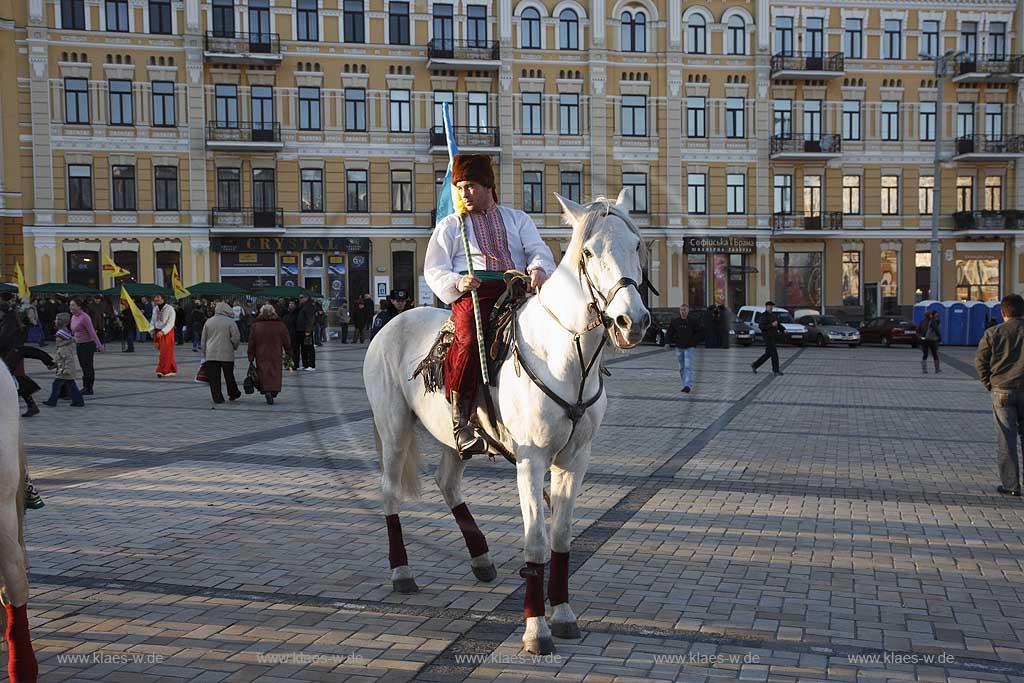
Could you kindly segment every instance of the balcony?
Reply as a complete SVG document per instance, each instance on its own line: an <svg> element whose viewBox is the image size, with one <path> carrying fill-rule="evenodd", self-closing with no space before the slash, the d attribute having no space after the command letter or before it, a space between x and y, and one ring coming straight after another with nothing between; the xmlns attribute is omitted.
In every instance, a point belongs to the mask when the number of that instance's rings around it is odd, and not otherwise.
<svg viewBox="0 0 1024 683"><path fill-rule="evenodd" d="M775 136L771 137L770 158L774 160L819 160L837 158L841 156L841 137L836 134L823 134L815 136Z"/></svg>
<svg viewBox="0 0 1024 683"><path fill-rule="evenodd" d="M1024 55L1010 55L982 56L961 54L956 57L953 67L952 82L957 83L1000 82L1013 82L1024 78Z"/></svg>
<svg viewBox="0 0 1024 683"><path fill-rule="evenodd" d="M209 210L210 231L223 233L238 232L253 232L270 233L283 232L284 226L283 209L279 207L275 208L233 208L215 207Z"/></svg>
<svg viewBox="0 0 1024 683"><path fill-rule="evenodd" d="M979 135L963 136L956 139L952 159L959 161L992 161L1007 160L1024 157L1024 135L1003 135L999 136Z"/></svg>
<svg viewBox="0 0 1024 683"><path fill-rule="evenodd" d="M820 215L809 215L785 213L775 213L772 217L772 232L775 233L796 230L841 230L843 226L843 212L828 212Z"/></svg>
<svg viewBox="0 0 1024 683"><path fill-rule="evenodd" d="M500 142L499 129L495 127L481 127L457 126L452 129L460 152L475 152L496 153L500 152ZM448 149L446 135L443 127L435 127L430 130L430 145L431 153L438 154L447 154Z"/></svg>
<svg viewBox="0 0 1024 683"><path fill-rule="evenodd" d="M461 41L434 38L427 44L427 68L433 70L456 70L497 71L500 66L501 53L499 41Z"/></svg>
<svg viewBox="0 0 1024 683"><path fill-rule="evenodd" d="M205 36L204 49L204 56L207 63L226 64L253 64L276 65L282 61L279 33L259 33L208 31Z"/></svg>
<svg viewBox="0 0 1024 683"><path fill-rule="evenodd" d="M278 151L284 148L281 138L281 129L279 123L255 123L242 121L230 125L224 122L211 122L207 127L206 132L207 148L214 150L261 151Z"/></svg>
<svg viewBox="0 0 1024 683"><path fill-rule="evenodd" d="M958 212L953 214L954 228L959 231L970 230L997 231L1006 230L1019 230L1024 229L1024 212L1016 210L1005 210L1003 211L978 211Z"/></svg>
<svg viewBox="0 0 1024 683"><path fill-rule="evenodd" d="M781 52L772 56L770 63L771 73L771 78L782 80L813 80L832 79L840 77L844 74L844 53L827 53L817 52L803 53Z"/></svg>

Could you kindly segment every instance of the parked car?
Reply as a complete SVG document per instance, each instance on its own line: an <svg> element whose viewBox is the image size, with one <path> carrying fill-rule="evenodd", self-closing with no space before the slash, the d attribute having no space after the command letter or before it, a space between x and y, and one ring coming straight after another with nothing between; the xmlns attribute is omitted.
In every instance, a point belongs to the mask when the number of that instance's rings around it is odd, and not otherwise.
<svg viewBox="0 0 1024 683"><path fill-rule="evenodd" d="M916 348L919 343L919 337L916 330L916 325L909 321L898 317L879 317L862 322L860 329L861 341L867 343L880 343L887 348L893 344L908 344Z"/></svg>
<svg viewBox="0 0 1024 683"><path fill-rule="evenodd" d="M796 323L791 314L787 309L774 306L773 310L780 324L781 332L781 342L802 346L808 331L804 325ZM764 306L742 306L737 313L736 319L749 325L754 334L755 340L762 340L762 335L759 326L760 321L765 311Z"/></svg>
<svg viewBox="0 0 1024 683"><path fill-rule="evenodd" d="M804 325L808 330L805 341L816 344L820 347L825 347L831 343L840 344L848 344L852 349L861 343L861 336L858 330L840 321L832 316L823 316L816 313L795 318L797 322Z"/></svg>
<svg viewBox="0 0 1024 683"><path fill-rule="evenodd" d="M749 324L738 319L734 319L731 325L730 332L730 337L737 343L743 346L749 346L753 344L754 340L754 332Z"/></svg>

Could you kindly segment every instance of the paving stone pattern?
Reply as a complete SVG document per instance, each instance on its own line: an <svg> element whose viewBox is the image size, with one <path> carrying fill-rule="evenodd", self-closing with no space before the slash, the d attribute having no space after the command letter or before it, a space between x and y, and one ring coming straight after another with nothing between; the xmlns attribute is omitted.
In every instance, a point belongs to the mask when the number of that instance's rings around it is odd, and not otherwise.
<svg viewBox="0 0 1024 683"><path fill-rule="evenodd" d="M96 394L81 411L64 405L23 423L31 467L48 505L26 517L32 576L31 620L43 681L179 682L370 681L579 681L594 683L645 681L1024 681L1024 504L997 496L994 436L987 394L971 375L971 350L946 347L944 373L921 376L918 351L894 348L782 349L785 377L748 369L761 349L698 350L695 393L680 395L674 355L649 346L610 357L609 406L578 507L570 593L584 635L580 641L559 641L553 657L531 658L521 654L522 529L513 471L505 461L472 460L464 475L468 503L488 538L500 578L489 585L474 581L460 534L429 477L422 500L405 504L402 516L410 559L422 591L409 597L391 591L372 422L363 394L362 346L333 343L318 350L318 371L285 375L285 390L273 407L254 396L214 408L205 386L191 382L199 358L179 346L180 376L157 380L153 349L98 355ZM427 446L428 478L437 452Z"/></svg>

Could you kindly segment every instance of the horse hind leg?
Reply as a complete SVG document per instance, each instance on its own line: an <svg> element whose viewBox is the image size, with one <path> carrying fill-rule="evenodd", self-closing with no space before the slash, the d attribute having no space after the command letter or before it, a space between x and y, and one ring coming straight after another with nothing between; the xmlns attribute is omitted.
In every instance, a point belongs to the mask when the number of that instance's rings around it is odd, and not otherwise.
<svg viewBox="0 0 1024 683"><path fill-rule="evenodd" d="M0 505L0 589L0 600L3 604L6 622L5 637L8 649L8 672L12 683L31 683L38 680L38 668L31 642L27 614L28 586L25 548L19 540L21 519L17 507L17 499L13 497Z"/></svg>
<svg viewBox="0 0 1024 683"><path fill-rule="evenodd" d="M489 549L485 538L463 499L461 490L462 476L466 463L460 458L455 450L444 447L442 451L439 465L435 475L435 480L463 535L471 560L471 567L474 575L479 581L492 582L497 576L496 569L489 555Z"/></svg>
<svg viewBox="0 0 1024 683"><path fill-rule="evenodd" d="M382 493L389 544L389 561L392 572L392 586L396 592L404 594L417 593L419 589L409 565L399 515L402 499L418 498L420 490L420 458L416 447L414 431L414 420L409 412L404 425L399 425L391 429L389 434L381 435L375 425L375 435L381 458L382 478Z"/></svg>

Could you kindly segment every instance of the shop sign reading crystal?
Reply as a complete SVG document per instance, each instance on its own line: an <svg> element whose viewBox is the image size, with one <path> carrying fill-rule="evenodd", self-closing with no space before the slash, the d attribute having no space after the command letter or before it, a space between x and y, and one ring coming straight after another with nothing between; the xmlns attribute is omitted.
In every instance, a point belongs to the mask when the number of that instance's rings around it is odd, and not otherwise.
<svg viewBox="0 0 1024 683"><path fill-rule="evenodd" d="M732 236L701 236L697 237L684 237L684 252L696 254L753 254L756 249L756 239L752 237Z"/></svg>

